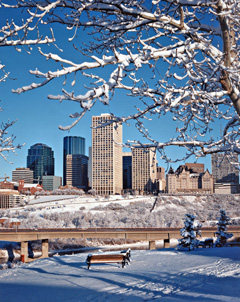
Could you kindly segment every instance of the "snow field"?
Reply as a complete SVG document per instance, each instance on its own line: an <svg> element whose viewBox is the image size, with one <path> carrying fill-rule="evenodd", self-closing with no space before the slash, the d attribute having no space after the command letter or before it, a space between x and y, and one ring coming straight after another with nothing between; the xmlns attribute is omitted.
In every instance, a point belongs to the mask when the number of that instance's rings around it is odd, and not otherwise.
<svg viewBox="0 0 240 302"><path fill-rule="evenodd" d="M63 301L74 302L91 301L95 302L142 301L167 301L178 302L183 301L240 302L240 248L228 248L200 249L196 251L186 252L169 249L149 251L132 251L132 262L123 269L117 264L104 264L92 265L89 271L85 262L87 254L81 254L43 259L27 264L22 264L12 269L0 271L0 293L2 302L23 302L30 301L58 302Z"/></svg>

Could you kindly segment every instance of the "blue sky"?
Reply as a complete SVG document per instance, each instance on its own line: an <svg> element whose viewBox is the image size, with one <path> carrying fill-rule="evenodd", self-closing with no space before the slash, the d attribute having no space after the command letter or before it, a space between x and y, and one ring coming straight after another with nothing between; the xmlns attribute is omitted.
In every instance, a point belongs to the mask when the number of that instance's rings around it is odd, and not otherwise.
<svg viewBox="0 0 240 302"><path fill-rule="evenodd" d="M30 55L25 51L17 52L14 48L6 47L0 47L0 63L6 65L5 70L10 73L10 78L0 85L1 92L0 97L0 105L5 109L0 114L0 121L17 120L16 124L9 129L9 134L16 135L15 143L25 143L25 145L21 150L17 150L17 156L9 154L8 160L14 163L12 165L0 158L0 177L6 175L11 177L11 171L17 167L25 167L28 147L36 143L45 143L53 149L55 157L55 175L62 176L62 159L63 137L70 135L83 136L86 140L86 155L88 155L88 148L91 144L91 116L112 112L125 115L129 114L138 100L126 96L125 91L119 91L115 93L111 106L105 106L98 102L84 117L77 125L68 132L59 130L57 126L61 125L65 126L71 124L72 120L69 118L69 114L74 113L80 109L78 105L67 101L60 103L57 101L47 99L48 94L61 94L62 84L65 79L60 78L39 89L31 91L19 95L11 93L11 89L15 89L37 81L35 77L29 74L30 69L34 70L37 68L42 71L55 70L56 66L38 54L37 47L33 47ZM164 141L168 140L175 131L171 118L164 116L161 120L157 120L148 125L154 138ZM133 124L129 126L124 125L123 130L123 141L137 139L143 139ZM79 75L75 87L70 87L74 76L70 76L65 87L66 90L70 91L74 90L77 94L85 92L83 85L88 83ZM58 46L64 46L67 42L67 31L63 30L63 27L55 26L55 35L58 41ZM63 54L65 58L81 61L81 55L70 46ZM177 147L169 149L168 154L173 157L179 154L184 154L184 149ZM0 9L0 20L3 20L7 13L10 19L12 16L13 11ZM197 162L205 163L205 167L211 170L210 161L210 156L205 157ZM52 46L42 46L45 52L59 52L56 48ZM82 32L77 39L82 39L85 41L91 38L86 33ZM108 67L100 71L103 76L108 73ZM214 135L218 135L220 127L217 123ZM159 160L159 165L167 168L166 164ZM180 163L172 165L176 168ZM49 34L49 32L43 32L44 35ZM193 162L194 158L187 162Z"/></svg>

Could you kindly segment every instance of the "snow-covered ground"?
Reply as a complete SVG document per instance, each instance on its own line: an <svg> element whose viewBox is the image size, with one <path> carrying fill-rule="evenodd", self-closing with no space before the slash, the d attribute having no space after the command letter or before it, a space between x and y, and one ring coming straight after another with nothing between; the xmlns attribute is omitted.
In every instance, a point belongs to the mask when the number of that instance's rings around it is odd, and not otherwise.
<svg viewBox="0 0 240 302"><path fill-rule="evenodd" d="M20 228L87 228L92 227L97 228L108 227L113 228L117 227L124 228L161 227L183 227L183 220L186 213L194 214L203 226L216 226L217 219L220 209L225 209L227 214L232 220L233 224L240 224L240 195L214 195L162 195L156 198L156 196L122 196L118 195L105 197L85 195L81 196L67 195L61 196L42 196L35 199L30 197L25 206L4 210L0 210L0 217L4 216L20 220L21 224ZM90 240L78 238L79 239L58 239L50 241L50 250L55 250L71 248L91 247L101 246L107 244L122 244L131 242L121 242L115 239L103 240ZM4 247L5 243L0 243L0 249ZM37 249L38 247L35 242L32 248Z"/></svg>
<svg viewBox="0 0 240 302"><path fill-rule="evenodd" d="M205 226L215 225L220 209L224 209L235 224L240 223L240 195L214 195L195 195L191 196L181 195L162 195L157 198L153 196L110 196L106 198L98 196L43 196L36 199L29 200L27 205L18 208L14 208L0 211L0 217L5 216L20 219L22 228L72 228L76 227L80 228L97 227L182 227L184 215L188 213L195 215Z"/></svg>
<svg viewBox="0 0 240 302"><path fill-rule="evenodd" d="M132 251L132 264L123 269L117 264L93 265L90 271L85 263L87 254L80 254L43 259L27 264L20 264L11 269L0 271L0 301L7 302L49 302L80 302L91 301L95 302L112 301L173 301L228 302L240 302L240 247L233 248L222 248L200 249L190 252L177 251L173 249L136 251ZM235 223L239 223L240 211L239 205L240 196L236 195L222 196L213 195L205 196L166 196L157 198L148 196L111 196L107 198L86 196L52 196L29 200L28 204L23 207L1 211L0 216L6 216L20 219L23 227L158 227L183 227L183 218L186 213L192 213L207 226L215 224L221 208L226 209L227 213L231 218L235 218ZM58 249L66 243L69 247L72 243L81 246L102 246L102 242L91 242L81 239L82 241L61 242L57 240L54 244Z"/></svg>
<svg viewBox="0 0 240 302"><path fill-rule="evenodd" d="M104 264L92 265L91 269L87 271L86 254L82 254L41 259L28 264L22 264L11 269L0 271L0 301L5 302L56 302L82 302L89 301L93 302L140 301L170 301L174 302L187 301L212 302L240 302L240 248L217 248L199 249L191 252L177 251L170 249L146 251L132 251L132 263L123 269L117 264Z"/></svg>

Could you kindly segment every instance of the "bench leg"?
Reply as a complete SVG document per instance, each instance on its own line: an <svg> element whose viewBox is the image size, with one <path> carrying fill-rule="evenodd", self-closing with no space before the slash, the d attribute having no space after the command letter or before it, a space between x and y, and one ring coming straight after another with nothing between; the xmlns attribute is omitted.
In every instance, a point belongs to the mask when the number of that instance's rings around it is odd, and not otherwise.
<svg viewBox="0 0 240 302"><path fill-rule="evenodd" d="M130 251L126 256L127 263L130 264L131 260L130 259L131 256Z"/></svg>

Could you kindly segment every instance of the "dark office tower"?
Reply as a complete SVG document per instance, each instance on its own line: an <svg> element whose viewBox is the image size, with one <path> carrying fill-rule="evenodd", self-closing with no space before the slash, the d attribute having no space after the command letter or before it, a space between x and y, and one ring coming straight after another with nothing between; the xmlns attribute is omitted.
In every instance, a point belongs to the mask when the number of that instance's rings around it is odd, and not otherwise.
<svg viewBox="0 0 240 302"><path fill-rule="evenodd" d="M132 189L132 153L130 152L124 152L123 155L123 189Z"/></svg>
<svg viewBox="0 0 240 302"><path fill-rule="evenodd" d="M67 155L66 158L66 185L76 187L80 189L82 189L86 191L88 190L88 157L84 155L75 154L73 155Z"/></svg>
<svg viewBox="0 0 240 302"><path fill-rule="evenodd" d="M27 167L34 172L33 173L34 182L37 182L38 178L39 179L41 183L42 179L42 175L54 175L54 153L51 148L44 144L38 143L29 148L28 150L27 163Z"/></svg>
<svg viewBox="0 0 240 302"><path fill-rule="evenodd" d="M92 188L92 147L89 147L89 155L88 170L88 187L91 188Z"/></svg>
<svg viewBox="0 0 240 302"><path fill-rule="evenodd" d="M66 156L69 155L85 155L85 138L80 137L76 136L65 136L63 142L63 184L65 187L66 183Z"/></svg>

